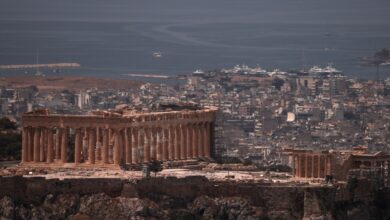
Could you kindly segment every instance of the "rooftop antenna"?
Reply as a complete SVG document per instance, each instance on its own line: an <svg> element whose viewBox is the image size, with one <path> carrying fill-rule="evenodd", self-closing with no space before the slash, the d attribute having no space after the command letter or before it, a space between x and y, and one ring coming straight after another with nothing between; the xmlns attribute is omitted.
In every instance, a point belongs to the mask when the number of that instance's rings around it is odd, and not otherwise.
<svg viewBox="0 0 390 220"><path fill-rule="evenodd" d="M44 76L44 74L43 73L39 71L39 49L37 49L36 56L36 74L34 75L39 76Z"/></svg>
<svg viewBox="0 0 390 220"><path fill-rule="evenodd" d="M37 64L36 68L36 72L38 75L39 71L39 65L38 67L39 61L39 49L37 49L36 52L36 66Z"/></svg>

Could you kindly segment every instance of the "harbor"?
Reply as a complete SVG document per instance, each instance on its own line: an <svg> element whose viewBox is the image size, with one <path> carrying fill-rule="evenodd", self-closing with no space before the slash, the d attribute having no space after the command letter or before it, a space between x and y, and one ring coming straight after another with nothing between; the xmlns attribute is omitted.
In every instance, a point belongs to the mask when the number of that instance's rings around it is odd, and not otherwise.
<svg viewBox="0 0 390 220"><path fill-rule="evenodd" d="M24 64L6 65L0 65L0 70L5 70L24 69L45 68L51 69L70 68L79 68L81 65L78 63L50 63L48 64Z"/></svg>

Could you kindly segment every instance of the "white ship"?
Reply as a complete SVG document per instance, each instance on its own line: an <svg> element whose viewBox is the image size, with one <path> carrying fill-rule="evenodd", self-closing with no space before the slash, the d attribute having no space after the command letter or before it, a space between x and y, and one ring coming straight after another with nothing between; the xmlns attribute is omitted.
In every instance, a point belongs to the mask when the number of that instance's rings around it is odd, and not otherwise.
<svg viewBox="0 0 390 220"><path fill-rule="evenodd" d="M244 65L237 65L232 68L228 69L222 69L221 71L225 73L233 73L250 74L266 74L267 72L267 71L263 69L258 65L256 67L252 68L247 65L243 64Z"/></svg>
<svg viewBox="0 0 390 220"><path fill-rule="evenodd" d="M278 69L275 69L267 73L271 76L277 75L281 76L279 75L285 75L288 73L283 71L282 71Z"/></svg>
<svg viewBox="0 0 390 220"><path fill-rule="evenodd" d="M324 68L322 68L318 66L314 66L311 68L310 68L308 72L311 74L340 74L341 72L342 71L338 70L331 65L330 64Z"/></svg>
<svg viewBox="0 0 390 220"><path fill-rule="evenodd" d="M162 53L160 52L154 52L153 55L153 57L157 58L161 58L162 57Z"/></svg>
<svg viewBox="0 0 390 220"><path fill-rule="evenodd" d="M194 71L193 74L204 74L204 71L200 69L198 69Z"/></svg>
<svg viewBox="0 0 390 220"><path fill-rule="evenodd" d="M46 76L44 73L38 70L37 71L35 74L35 76Z"/></svg>

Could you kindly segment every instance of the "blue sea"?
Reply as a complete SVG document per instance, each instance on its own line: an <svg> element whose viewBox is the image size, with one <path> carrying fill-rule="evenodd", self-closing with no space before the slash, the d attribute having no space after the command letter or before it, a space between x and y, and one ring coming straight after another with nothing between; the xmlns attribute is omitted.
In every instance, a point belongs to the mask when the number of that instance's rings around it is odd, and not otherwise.
<svg viewBox="0 0 390 220"><path fill-rule="evenodd" d="M53 75L57 74L112 77L117 78L129 73L149 73L170 75L191 74L195 69L211 70L243 64L271 69L279 68L284 70L308 68L314 65L326 66L329 62L349 76L357 78L374 78L376 69L372 67L362 66L359 61L361 57L373 55L379 49L390 46L390 0L384 0L159 0L81 0L0 0L0 64L25 64L36 63L37 56L40 63L73 62L80 63L82 67L78 69L66 70L56 73L46 70L45 75ZM381 77L390 77L390 67L381 67L380 71ZM15 72L1 70L0 75L25 74L23 70ZM153 57L153 52L162 52L162 58ZM26 73L33 74L33 69Z"/></svg>

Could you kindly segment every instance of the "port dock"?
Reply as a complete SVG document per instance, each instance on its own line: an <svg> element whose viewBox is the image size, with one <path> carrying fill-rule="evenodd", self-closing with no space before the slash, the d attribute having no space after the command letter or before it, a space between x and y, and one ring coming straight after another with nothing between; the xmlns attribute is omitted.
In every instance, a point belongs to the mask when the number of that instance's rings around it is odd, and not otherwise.
<svg viewBox="0 0 390 220"><path fill-rule="evenodd" d="M53 63L49 64L25 64L7 65L0 65L0 70L4 70L21 69L26 69L45 68L52 69L71 68L77 68L81 66L79 63Z"/></svg>

